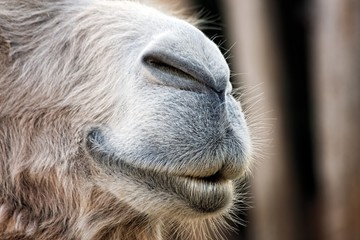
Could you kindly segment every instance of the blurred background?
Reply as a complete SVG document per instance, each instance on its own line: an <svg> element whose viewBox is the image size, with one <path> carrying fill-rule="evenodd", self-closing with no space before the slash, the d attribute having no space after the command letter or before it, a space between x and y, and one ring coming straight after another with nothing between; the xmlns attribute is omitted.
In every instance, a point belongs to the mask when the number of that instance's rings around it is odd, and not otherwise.
<svg viewBox="0 0 360 240"><path fill-rule="evenodd" d="M188 0L181 2L195 12L201 11L200 17L210 20L202 30L218 44L225 55L233 73L232 79L233 85L243 89L244 106L249 115L255 147L255 166L253 176L249 178L251 209L237 213L247 226L235 225L236 231L228 234L227 239L262 240L360 240L360 0L294 0L290 1L242 0Z"/></svg>

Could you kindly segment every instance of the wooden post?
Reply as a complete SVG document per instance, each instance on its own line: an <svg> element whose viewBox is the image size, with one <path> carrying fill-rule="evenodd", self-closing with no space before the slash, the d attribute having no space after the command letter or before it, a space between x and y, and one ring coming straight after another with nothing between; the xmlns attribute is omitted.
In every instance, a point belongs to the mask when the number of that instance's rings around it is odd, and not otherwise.
<svg viewBox="0 0 360 240"><path fill-rule="evenodd" d="M260 143L258 151L263 153L263 159L259 161L258 168L254 168L253 187L254 208L251 212L249 227L253 233L250 239L265 240L282 240L297 239L296 228L297 224L296 201L296 189L290 164L291 160L291 143L288 135L285 102L282 86L284 81L281 66L281 53L276 40L275 27L273 23L271 7L273 7L274 2L263 0L226 0L224 3L226 7L227 25L231 41L236 43L233 50L235 54L233 62L235 71L241 73L240 82L248 92L245 97L251 98L262 93L261 107L261 112L266 115L255 117L259 127L269 119L272 119L273 135L264 137L273 139L271 151L266 151ZM254 138L259 138L258 132L254 128ZM250 109L250 113L255 110L257 109Z"/></svg>
<svg viewBox="0 0 360 240"><path fill-rule="evenodd" d="M322 218L322 239L333 240L360 240L360 234L360 2L355 0L317 0L314 36L314 52L315 66L314 99L316 103L316 115L318 171L320 183L321 197L320 205L323 209Z"/></svg>

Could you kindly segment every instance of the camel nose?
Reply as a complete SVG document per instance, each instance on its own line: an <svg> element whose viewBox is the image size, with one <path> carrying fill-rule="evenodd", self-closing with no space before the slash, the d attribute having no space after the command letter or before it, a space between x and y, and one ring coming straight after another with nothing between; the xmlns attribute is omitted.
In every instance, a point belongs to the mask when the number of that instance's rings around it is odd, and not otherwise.
<svg viewBox="0 0 360 240"><path fill-rule="evenodd" d="M215 92L223 102L225 97L226 91L229 86L229 68L223 56L215 44L205 37L199 30L190 28L177 32L169 32L161 34L148 44L142 54L142 63L150 77L155 83L173 87L178 89L192 91L202 93L207 93L211 91Z"/></svg>

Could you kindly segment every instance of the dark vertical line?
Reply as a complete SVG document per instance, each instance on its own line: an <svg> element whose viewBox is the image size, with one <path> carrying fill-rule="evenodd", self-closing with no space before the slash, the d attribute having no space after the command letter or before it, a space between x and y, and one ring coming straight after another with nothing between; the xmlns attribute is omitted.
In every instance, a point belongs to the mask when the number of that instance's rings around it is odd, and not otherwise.
<svg viewBox="0 0 360 240"><path fill-rule="evenodd" d="M312 115L311 93L310 84L311 82L310 75L311 58L309 53L310 13L308 12L309 0L297 0L291 1L281 0L279 5L278 14L278 27L283 54L286 72L284 84L285 94L287 101L287 108L290 130L290 135L292 139L294 148L293 165L298 176L296 176L299 188L298 211L302 219L299 219L302 224L302 235L299 239L314 239L311 232L309 220L309 216L314 200L317 191L315 177L315 166L313 154L313 140L311 123Z"/></svg>

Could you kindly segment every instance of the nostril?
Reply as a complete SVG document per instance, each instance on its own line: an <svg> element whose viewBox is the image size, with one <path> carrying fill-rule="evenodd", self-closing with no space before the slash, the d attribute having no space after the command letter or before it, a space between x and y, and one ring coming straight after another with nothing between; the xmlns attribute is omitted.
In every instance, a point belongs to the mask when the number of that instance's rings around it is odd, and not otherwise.
<svg viewBox="0 0 360 240"><path fill-rule="evenodd" d="M185 58L181 56L177 55L173 53L154 51L149 51L142 56L142 61L146 68L154 78L153 78L156 82L160 82L165 85L170 86L184 90L186 90L204 93L208 92L210 90L217 92L216 87L215 81L211 73L201 62L194 58Z"/></svg>
<svg viewBox="0 0 360 240"><path fill-rule="evenodd" d="M144 58L144 62L149 66L151 67L170 74L181 77L191 79L197 81L196 79L195 79L189 74L185 72L177 67L165 62L160 59L156 58L152 56L148 56Z"/></svg>

